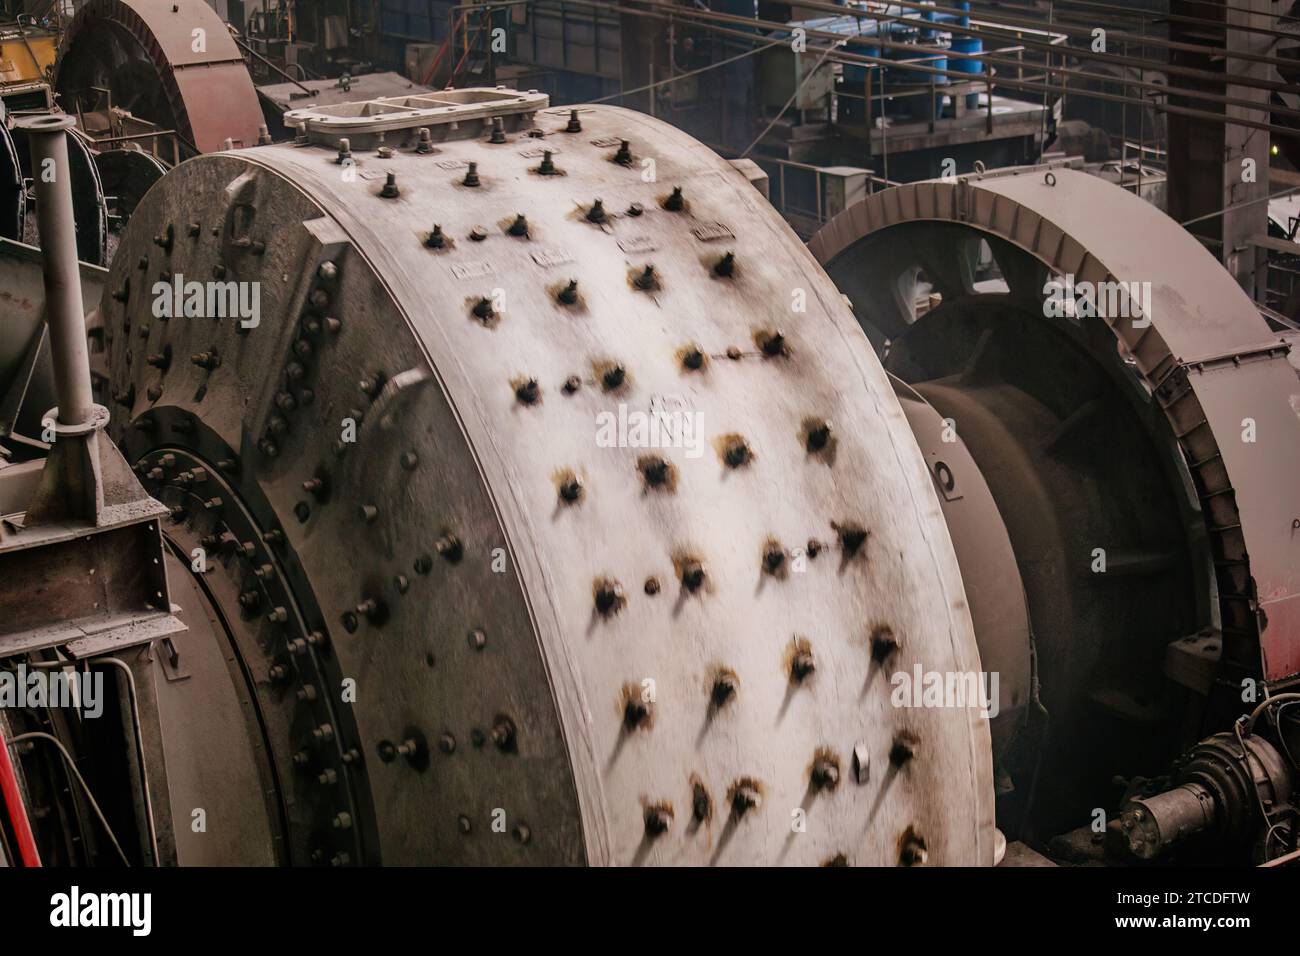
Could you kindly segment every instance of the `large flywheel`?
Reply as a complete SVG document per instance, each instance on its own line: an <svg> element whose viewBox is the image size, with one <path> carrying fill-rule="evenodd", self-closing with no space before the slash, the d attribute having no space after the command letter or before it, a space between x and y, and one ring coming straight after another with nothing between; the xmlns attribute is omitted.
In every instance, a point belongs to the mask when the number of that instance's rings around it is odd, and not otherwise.
<svg viewBox="0 0 1300 956"><path fill-rule="evenodd" d="M1109 777L1164 766L1215 712L1221 721L1239 710L1244 680L1279 689L1300 678L1300 589L1294 552L1300 487L1288 478L1300 464L1297 379L1284 342L1197 241L1152 206L1083 172L1038 168L908 185L872 197L830 221L809 246L853 303L858 318L892 373L938 412L992 493L1016 557L1005 573L1023 583L1040 688L1022 746L1000 760L1000 823L1041 837L1079 823L1095 807L1112 808L1121 795ZM976 616L983 654L1012 639ZM1189 705L1178 684L1209 700L1208 710ZM990 249L997 268L982 278L976 266ZM934 308L917 308L927 290Z"/></svg>
<svg viewBox="0 0 1300 956"><path fill-rule="evenodd" d="M228 138L237 146L256 145L262 117L258 99L241 54L227 28L215 11L201 0L91 0L80 9L65 32L56 66L55 85L65 110L71 113L102 108L101 91L107 89L113 105L168 130L175 130L185 143L203 153L219 150Z"/></svg>

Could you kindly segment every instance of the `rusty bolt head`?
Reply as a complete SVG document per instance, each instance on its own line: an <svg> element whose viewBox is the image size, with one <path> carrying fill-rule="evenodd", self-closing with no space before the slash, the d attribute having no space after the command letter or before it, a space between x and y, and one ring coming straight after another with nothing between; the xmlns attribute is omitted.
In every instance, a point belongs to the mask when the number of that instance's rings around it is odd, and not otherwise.
<svg viewBox="0 0 1300 956"><path fill-rule="evenodd" d="M500 751L513 751L516 747L516 731L514 723L508 717L498 716L494 722L491 732L491 740Z"/></svg>
<svg viewBox="0 0 1300 956"><path fill-rule="evenodd" d="M435 550L449 563L456 564L461 560L464 554L463 546L458 537L450 533L445 533L435 542Z"/></svg>
<svg viewBox="0 0 1300 956"><path fill-rule="evenodd" d="M724 450L724 460L728 467L735 469L748 464L752 458L752 452L747 442L740 437L729 441Z"/></svg>
<svg viewBox="0 0 1300 956"><path fill-rule="evenodd" d="M681 186L675 186L672 192L668 198L664 200L663 207L666 211L677 212L682 211L685 206L685 202Z"/></svg>
<svg viewBox="0 0 1300 956"><path fill-rule="evenodd" d="M899 642L889 627L881 626L874 630L871 637L871 654L873 661L877 664L882 664L896 652L899 646Z"/></svg>
<svg viewBox="0 0 1300 956"><path fill-rule="evenodd" d="M586 219L593 223L602 223L606 220L607 216L602 200L597 197L585 215Z"/></svg>
<svg viewBox="0 0 1300 956"><path fill-rule="evenodd" d="M641 469L645 482L652 487L660 487L667 483L671 475L671 465L663 457L651 456L642 460Z"/></svg>
<svg viewBox="0 0 1300 956"><path fill-rule="evenodd" d="M712 805L711 797L703 784L698 781L694 783L692 797L692 814L694 819L700 823L711 817Z"/></svg>
<svg viewBox="0 0 1300 956"><path fill-rule="evenodd" d="M742 816L751 810L759 808L761 802L761 795L756 786L747 782L742 782L736 785L732 793L731 802L732 809L736 816Z"/></svg>
<svg viewBox="0 0 1300 956"><path fill-rule="evenodd" d="M857 525L841 525L836 528L841 548L846 557L852 557L858 553L869 536L869 532Z"/></svg>
<svg viewBox="0 0 1300 956"><path fill-rule="evenodd" d="M672 808L665 806L652 806L646 808L644 815L644 827L646 836L652 839L663 834L670 828L673 818Z"/></svg>
<svg viewBox="0 0 1300 956"><path fill-rule="evenodd" d="M821 451L827 447L832 433L832 426L830 422L824 420L811 426L808 431L806 443L807 450L811 453L815 453Z"/></svg>
<svg viewBox="0 0 1300 956"><path fill-rule="evenodd" d="M617 581L604 580L597 583L594 595L595 608L602 616L608 616L619 611L626 601L621 585Z"/></svg>
<svg viewBox="0 0 1300 956"><path fill-rule="evenodd" d="M583 491L583 486L580 478L576 476L572 476L563 481L559 487L559 496L565 502L570 504L576 502L581 498Z"/></svg>
<svg viewBox="0 0 1300 956"><path fill-rule="evenodd" d="M928 851L924 837L914 831L910 826L901 841L899 864L907 867L923 865L928 860Z"/></svg>
<svg viewBox="0 0 1300 956"><path fill-rule="evenodd" d="M715 709L721 708L734 698L738 690L738 678L730 672L723 672L716 677L712 686L710 698L712 704Z"/></svg>
<svg viewBox="0 0 1300 956"><path fill-rule="evenodd" d="M632 696L625 702L623 717L623 722L626 729L631 730L647 725L651 712L650 705L638 696Z"/></svg>
<svg viewBox="0 0 1300 956"><path fill-rule="evenodd" d="M571 305L577 302L578 298L578 279L570 279L566 286L557 293L557 300L561 303L567 305Z"/></svg>
<svg viewBox="0 0 1300 956"><path fill-rule="evenodd" d="M515 393L517 400L524 405L533 405L540 399L540 388L539 384L535 378L531 378L516 386Z"/></svg>
<svg viewBox="0 0 1300 956"><path fill-rule="evenodd" d="M834 758L828 755L820 755L814 760L810 778L813 785L820 790L832 790L837 786L839 779L839 764Z"/></svg>
<svg viewBox="0 0 1300 956"><path fill-rule="evenodd" d="M761 335L761 349L765 356L771 358L786 355L786 339L783 331L778 329Z"/></svg>
<svg viewBox="0 0 1300 956"><path fill-rule="evenodd" d="M810 650L798 650L793 656L791 663L791 676L797 682L801 682L810 676L815 670L815 660Z"/></svg>
<svg viewBox="0 0 1300 956"><path fill-rule="evenodd" d="M614 390L622 386L626 380L626 370L622 364L616 364L605 371L602 377L602 384L606 391L610 391Z"/></svg>
<svg viewBox="0 0 1300 956"><path fill-rule="evenodd" d="M695 559L690 559L683 562L681 572L681 583L686 590L693 593L699 590L705 581L706 573L702 563Z"/></svg>
<svg viewBox="0 0 1300 956"><path fill-rule="evenodd" d="M892 745L889 756L891 764L895 767L901 767L910 761L915 756L915 746L912 741L904 737L898 737Z"/></svg>

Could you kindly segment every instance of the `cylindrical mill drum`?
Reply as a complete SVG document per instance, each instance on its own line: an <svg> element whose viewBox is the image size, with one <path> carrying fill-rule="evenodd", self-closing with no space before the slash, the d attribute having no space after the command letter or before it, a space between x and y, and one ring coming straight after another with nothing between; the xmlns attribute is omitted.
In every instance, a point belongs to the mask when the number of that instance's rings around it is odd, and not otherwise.
<svg viewBox="0 0 1300 956"><path fill-rule="evenodd" d="M680 131L644 115L610 107L547 110L545 97L485 89L299 115L300 142L198 157L173 171L139 203L114 264L103 307L118 436L155 495L174 508L167 535L198 581L184 614L221 621L235 674L248 685L248 737L263 744L265 809L283 863L991 864L994 840L989 732L977 701L902 695L903 678L978 676L980 665L956 561L930 479L894 393L843 298L788 227L740 172ZM167 762L203 760L203 754L175 747ZM172 799L203 800L203 783Z"/></svg>

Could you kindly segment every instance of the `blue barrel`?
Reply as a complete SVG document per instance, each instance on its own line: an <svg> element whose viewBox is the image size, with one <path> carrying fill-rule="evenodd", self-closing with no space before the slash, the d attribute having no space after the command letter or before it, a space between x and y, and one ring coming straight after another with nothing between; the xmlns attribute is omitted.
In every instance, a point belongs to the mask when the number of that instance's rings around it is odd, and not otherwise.
<svg viewBox="0 0 1300 956"><path fill-rule="evenodd" d="M869 66L861 64L846 63L844 67L844 82L856 90L864 87ZM862 45L851 41L848 45L848 51L855 54L880 58L882 49L878 46ZM878 67L873 79L873 84L879 85L881 75Z"/></svg>
<svg viewBox="0 0 1300 956"><path fill-rule="evenodd" d="M951 49L952 53L969 54L975 54L982 53L982 39L978 37L962 36L953 36L951 43ZM974 74L983 74L983 61L975 58L958 57L954 59L951 69L955 72Z"/></svg>
<svg viewBox="0 0 1300 956"><path fill-rule="evenodd" d="M949 62L945 52L939 48L919 45L906 48L891 49L886 51L887 58L895 60L912 60L918 66L946 70ZM947 75L938 75L911 69L906 66L888 68L886 75L886 83L892 85L929 85L932 81L937 87L949 83Z"/></svg>
<svg viewBox="0 0 1300 956"><path fill-rule="evenodd" d="M982 53L982 39L978 37L962 36L954 36L951 43L951 50L955 53L967 53L971 54ZM960 57L954 59L952 69L956 72L968 74L973 78L983 73L983 63L981 59ZM978 105L979 93L967 93L966 98L966 108L975 109Z"/></svg>

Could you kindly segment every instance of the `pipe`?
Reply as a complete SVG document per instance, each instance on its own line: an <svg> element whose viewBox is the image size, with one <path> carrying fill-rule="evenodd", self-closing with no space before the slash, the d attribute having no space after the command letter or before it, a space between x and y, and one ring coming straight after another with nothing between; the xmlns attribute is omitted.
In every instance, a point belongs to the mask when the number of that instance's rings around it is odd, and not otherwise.
<svg viewBox="0 0 1300 956"><path fill-rule="evenodd" d="M42 115L20 118L16 125L28 134L37 199L37 217L42 252L47 323L50 331L51 354L54 370L59 423L72 426L84 424L90 419L93 400L77 249L66 132L74 126L74 120L68 115Z"/></svg>
<svg viewBox="0 0 1300 956"><path fill-rule="evenodd" d="M9 755L2 728L0 728L0 799L7 811L16 839L18 854L23 866L30 867L42 866L35 840L25 808L14 767Z"/></svg>

